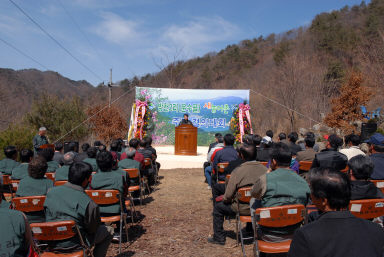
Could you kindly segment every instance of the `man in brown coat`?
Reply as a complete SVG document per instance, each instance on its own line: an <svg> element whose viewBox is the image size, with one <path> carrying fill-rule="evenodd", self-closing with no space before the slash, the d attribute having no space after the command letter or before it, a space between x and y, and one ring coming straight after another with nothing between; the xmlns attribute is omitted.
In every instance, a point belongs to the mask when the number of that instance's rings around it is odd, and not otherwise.
<svg viewBox="0 0 384 257"><path fill-rule="evenodd" d="M255 160L256 154L256 150L254 145L242 145L239 150L241 158L247 162L242 164L233 171L230 178L221 202L216 203L213 212L213 224L214 236L207 239L209 243L224 245L226 239L223 225L225 216L232 216L236 215L237 209L236 194L238 190L243 187L252 186L258 179L261 176L267 172L267 168ZM250 215L250 211L249 204L243 204L241 202L239 206L241 215Z"/></svg>
<svg viewBox="0 0 384 257"><path fill-rule="evenodd" d="M303 161L313 161L315 157L316 153L313 147L315 144L315 138L311 137L307 137L303 140L305 141L305 146L306 150L298 152L297 155L296 159L298 162Z"/></svg>

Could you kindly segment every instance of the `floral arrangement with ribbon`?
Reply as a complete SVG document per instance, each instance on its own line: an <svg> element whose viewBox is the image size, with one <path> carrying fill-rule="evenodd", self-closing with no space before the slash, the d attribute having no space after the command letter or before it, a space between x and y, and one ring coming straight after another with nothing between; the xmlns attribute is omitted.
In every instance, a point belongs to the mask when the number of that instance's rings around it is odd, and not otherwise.
<svg viewBox="0 0 384 257"><path fill-rule="evenodd" d="M152 105L151 100L151 95L147 93L149 92L146 90L142 90L140 93L140 97L136 101L134 105L135 105L135 112L133 126L133 134L135 138L142 139L146 136L148 135L151 130L153 124L156 120L156 114L158 113L152 113L151 108Z"/></svg>
<svg viewBox="0 0 384 257"><path fill-rule="evenodd" d="M242 139L245 134L253 134L253 132L251 122L250 114L249 109L250 111L250 107L247 103L243 103L238 105L238 106L235 110L234 108L233 116L230 123L232 132L235 137L237 142L241 142L242 144Z"/></svg>

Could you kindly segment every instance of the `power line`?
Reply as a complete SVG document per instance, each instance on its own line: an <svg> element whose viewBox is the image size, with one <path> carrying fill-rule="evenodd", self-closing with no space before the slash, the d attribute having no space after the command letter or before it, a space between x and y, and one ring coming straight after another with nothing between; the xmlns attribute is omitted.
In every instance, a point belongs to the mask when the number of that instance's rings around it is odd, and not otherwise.
<svg viewBox="0 0 384 257"><path fill-rule="evenodd" d="M18 9L33 23L44 33L69 55L77 62L101 81L103 81L103 79L94 72L87 66L83 63L76 57L66 48L57 40L40 25L30 16L18 5L12 0L8 0Z"/></svg>
<svg viewBox="0 0 384 257"><path fill-rule="evenodd" d="M24 52L17 48L13 45L5 40L1 38L0 37L0 41L1 41L8 46L16 51L20 54L36 63L42 67L47 70L50 70L47 67L35 59Z"/></svg>
<svg viewBox="0 0 384 257"><path fill-rule="evenodd" d="M312 118L305 115L285 105L281 103L277 102L277 101L265 96L262 94L252 89L249 90L251 91L270 101L284 108L294 112L303 117L308 119L309 120L319 124L326 125L321 122L313 119Z"/></svg>
<svg viewBox="0 0 384 257"><path fill-rule="evenodd" d="M108 67L104 64L103 60L100 55L98 51L91 41L83 31L80 27L79 25L74 18L65 7L61 1L59 0L56 1L61 5L66 14L70 19L75 26L83 36L88 43L94 51L96 54L101 64L107 69Z"/></svg>
<svg viewBox="0 0 384 257"><path fill-rule="evenodd" d="M54 142L55 143L61 140L68 135L81 126L89 120L104 110L104 109L109 108L109 106L113 104L123 97L124 96L132 91L136 87L132 87L132 88L125 92L121 95L115 99L110 104L105 105L104 107L94 114L86 119L82 122L73 128L69 131Z"/></svg>

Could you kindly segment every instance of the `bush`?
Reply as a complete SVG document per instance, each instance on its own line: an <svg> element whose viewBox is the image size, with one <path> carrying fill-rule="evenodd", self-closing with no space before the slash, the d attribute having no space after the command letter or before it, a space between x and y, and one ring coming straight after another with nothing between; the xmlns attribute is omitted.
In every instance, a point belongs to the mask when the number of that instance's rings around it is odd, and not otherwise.
<svg viewBox="0 0 384 257"><path fill-rule="evenodd" d="M33 149L33 146L32 141L35 134L35 130L29 126L24 124L25 123L21 123L19 124L12 124L5 130L1 132L0 133L0 159L4 159L4 153L3 151L4 147L9 146L7 145L12 145L16 146L17 150L19 151L23 149Z"/></svg>

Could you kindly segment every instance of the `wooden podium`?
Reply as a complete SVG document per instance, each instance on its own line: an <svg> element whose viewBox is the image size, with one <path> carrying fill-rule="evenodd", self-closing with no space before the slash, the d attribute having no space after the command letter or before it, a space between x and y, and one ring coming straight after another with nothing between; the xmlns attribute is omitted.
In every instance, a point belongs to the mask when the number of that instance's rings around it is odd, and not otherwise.
<svg viewBox="0 0 384 257"><path fill-rule="evenodd" d="M175 155L197 155L197 128L192 125L185 124L181 125L180 125L175 128Z"/></svg>

